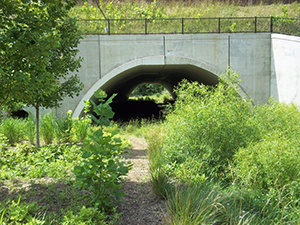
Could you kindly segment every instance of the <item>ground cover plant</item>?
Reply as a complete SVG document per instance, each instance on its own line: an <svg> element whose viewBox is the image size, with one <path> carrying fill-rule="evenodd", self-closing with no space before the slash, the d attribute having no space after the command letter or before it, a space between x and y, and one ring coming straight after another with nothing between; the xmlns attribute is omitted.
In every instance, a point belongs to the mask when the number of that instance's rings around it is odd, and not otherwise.
<svg viewBox="0 0 300 225"><path fill-rule="evenodd" d="M116 137L116 126L104 127L109 125L109 119L113 114L110 107L112 97L109 101L100 100L100 104L94 108L99 118L88 115L80 119L72 119L69 115L63 119L56 120L53 114L46 114L43 120L46 138L40 148L30 143L25 134L18 142L10 143L6 133L15 133L16 130L25 132L28 126L24 125L28 122L32 123L32 119L21 120L9 118L2 120L0 138L0 217L1 224L104 224L114 224L120 215L115 212L115 203L123 196L123 192L119 190L121 180L128 172L130 165L123 162L120 155L124 146L128 147L128 143ZM75 135L74 131L84 129L86 134L83 141ZM59 139L53 136L56 132L63 134ZM92 126L91 119L98 122L98 126ZM19 129L7 129L8 126ZM99 95L95 97L103 97L104 93ZM81 123L85 125L77 125Z"/></svg>
<svg viewBox="0 0 300 225"><path fill-rule="evenodd" d="M149 149L150 171L152 175L152 182L157 193L167 200L170 215L167 219L167 224L195 224L204 223L198 221L212 221L223 224L299 224L300 213L298 208L300 191L299 186L299 141L298 143L300 111L298 106L279 103L273 100L264 105L255 105L251 99L243 98L238 95L238 75L229 70L220 80L216 87L209 87L195 83L183 82L176 91L177 97L173 112L168 115L165 124L160 128L161 132L155 130L149 134ZM206 192L213 196L199 205L197 198L204 199L200 196ZM211 206L215 211L210 211Z"/></svg>

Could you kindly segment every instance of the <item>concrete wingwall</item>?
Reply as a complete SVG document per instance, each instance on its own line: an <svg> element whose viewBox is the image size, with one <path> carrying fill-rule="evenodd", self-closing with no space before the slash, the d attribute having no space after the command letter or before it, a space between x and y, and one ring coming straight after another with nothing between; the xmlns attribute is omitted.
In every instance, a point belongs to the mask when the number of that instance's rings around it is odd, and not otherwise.
<svg viewBox="0 0 300 225"><path fill-rule="evenodd" d="M271 71L272 69L271 78L271 94L274 98L280 102L291 103L295 103L296 105L300 105L300 37L289 36L287 35L272 34L272 60Z"/></svg>
<svg viewBox="0 0 300 225"><path fill-rule="evenodd" d="M55 110L58 116L72 109L74 117L80 116L84 105L83 101L90 99L96 90L103 87L108 89L117 83L119 89L123 88L121 84L127 85L127 80L131 77L142 76L138 81L143 82L142 74L147 74L147 79L152 76L157 78L165 73L169 73L168 81L172 80L171 71L182 68L181 73L186 74L192 72L196 75L213 79L226 71L228 67L240 74L241 84L241 89L258 103L266 103L271 95L276 99L280 101L300 103L296 80L300 79L297 61L297 57L300 53L300 43L299 38L265 33L258 34L195 34L175 35L171 34L165 35L89 35L82 40L79 46L79 56L83 57L82 66L78 72L78 76L84 84L84 89L77 97L64 99L62 106ZM288 65L284 64L288 61Z"/></svg>

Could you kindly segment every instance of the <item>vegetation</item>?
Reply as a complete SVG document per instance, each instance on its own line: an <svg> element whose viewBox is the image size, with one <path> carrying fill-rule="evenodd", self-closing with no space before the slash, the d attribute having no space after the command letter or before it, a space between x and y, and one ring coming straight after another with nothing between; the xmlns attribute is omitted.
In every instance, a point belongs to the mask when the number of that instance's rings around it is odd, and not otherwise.
<svg viewBox="0 0 300 225"><path fill-rule="evenodd" d="M299 20L290 18L298 18L300 5L296 1L290 4L283 4L278 1L272 4L267 4L266 1L261 1L257 4L247 3L242 3L245 1L219 1L207 0L205 1L155 1L151 2L143 1L102 1L97 5L84 1L84 4L73 8L70 14L79 18L79 26L83 33L88 34L104 34L149 33L207 33L214 32L214 33L243 32L270 32L271 22L270 16L277 17L272 19L273 28L273 32L299 35ZM221 17L221 23L219 23L219 17ZM189 18L183 20L181 18Z"/></svg>
<svg viewBox="0 0 300 225"><path fill-rule="evenodd" d="M64 119L57 120L52 114L45 115L42 119L43 146L39 148L28 142L29 138L25 135L28 128L34 122L30 117L24 120L9 118L4 120L1 125L0 142L0 218L1 224L49 224L53 223L66 224L114 224L118 218L115 208L116 200L120 200L124 193L120 189L120 182L132 166L122 161L121 152L129 144L116 137L116 126L104 127L109 125L109 119L114 115L109 105L112 99L104 101L105 93L99 92L94 95L100 98L100 104L94 107L94 111L99 117L89 116L79 119L72 119L69 115ZM17 135L18 139L9 139L18 132L23 135ZM91 119L99 124L94 127L91 123ZM75 134L79 130L82 135ZM83 147L81 142L84 136ZM56 132L61 135L55 136Z"/></svg>
<svg viewBox="0 0 300 225"><path fill-rule="evenodd" d="M119 128L117 124L108 122L113 115L109 104L113 97L104 102L105 94L101 91L94 95L100 98L100 106L92 103L97 117L88 115L83 118L72 119L69 111L65 118L56 118L52 113L41 117L41 130L42 146L38 148L32 144L39 129L35 127L39 120L31 116L24 120L9 118L1 119L0 140L0 224L115 224L119 216L115 209L115 204L124 195L120 188L120 182L132 165L122 162L122 149L128 147L128 142L119 139L116 130L121 129L123 133L147 137L149 152L149 164L152 184L156 194L166 200L168 213L164 223L172 224L299 224L300 174L299 163L300 110L298 106L279 103L271 99L266 105L255 105L250 99L242 98L238 95L238 76L229 70L214 88L184 81L176 90L177 99L174 108L168 115L165 122L141 121L131 121ZM26 6L25 1L13 1L24 5L16 9L9 0L0 3L1 39L0 63L1 85L0 91L1 105L5 104L12 108L17 106L11 102L26 103L20 93L33 93L29 86L40 88L41 83L45 86L43 99L34 99L33 104L43 105L45 100L57 105L65 95L50 95L59 88L69 87L74 95L77 91L71 85L81 88L75 77L65 83L55 83L56 78L66 78L64 69L59 67L67 64L52 56L54 49L58 50L57 55L61 57L58 42L74 28L74 20L68 20L58 23L59 16L54 16L54 22L60 29L52 33L50 27L46 26L45 37L38 38L39 31L45 26L33 21L34 15L42 21L48 17L43 17L45 9L48 13L67 13L69 8L58 7L63 10L47 11L41 1L31 1ZM179 2L162 3L154 2L100 2L103 13L93 5L85 3L72 9L69 15L87 19L104 18L127 18L152 19L152 26L156 23L155 19L162 19L193 16L194 18L228 16L278 16L274 22L280 24L293 22L287 17L298 17L299 4L252 5L244 7L226 2L199 1L199 3ZM17 12L11 10L21 10L19 16L26 15L31 25L37 28L36 33L28 28L24 22L17 21L18 17L5 16L4 13L11 15ZM49 62L53 62L61 72L61 77L52 77L53 67L47 72ZM112 25L120 32L128 25L126 21L112 21ZM27 62L37 62L34 57L39 57L39 62L27 68L20 68L19 64L22 58ZM77 43L79 37L77 32L75 39L64 38L65 42ZM229 30L235 31L234 21L230 21ZM73 61L73 70L77 69L80 61ZM20 79L29 90L20 88ZM47 85L48 81L59 85L55 86ZM52 42L41 50L48 40ZM72 60L74 51L66 60ZM147 90L136 90L144 93L149 91L149 85ZM16 38L14 42L6 41L10 38ZM45 62L40 57L45 53ZM27 77L33 78L27 83ZM52 102L54 96L59 97ZM98 125L92 126L92 121Z"/></svg>
<svg viewBox="0 0 300 225"><path fill-rule="evenodd" d="M109 125L109 119L113 118L114 113L109 105L112 101L114 95L107 100L103 100L108 96L102 91L98 91L93 95L98 98L101 104L97 105L91 100L97 117L91 115L93 121L97 123L100 127L93 132L89 137L89 139L84 140L84 147L82 155L83 160L81 165L75 166L74 173L76 176L76 182L81 188L90 189L92 193L91 198L91 204L93 204L104 212L111 210L116 201L113 200L119 200L124 196L124 192L119 189L121 188L120 181L126 175L131 167L131 165L125 165L125 162L120 161L121 147L121 140L114 137L115 133L105 133L103 127Z"/></svg>
<svg viewBox="0 0 300 225"><path fill-rule="evenodd" d="M167 219L167 224L200 224L204 222L226 224L299 224L300 212L298 208L300 191L299 186L299 166L300 160L298 152L299 148L299 121L300 110L298 106L279 103L272 100L266 105L254 105L251 99L241 98L238 94L238 76L230 71L220 78L219 84L215 87L209 87L195 83L183 82L176 91L177 98L173 112L169 114L160 132L156 129L148 135L150 168L155 191L168 201L169 215Z"/></svg>
<svg viewBox="0 0 300 225"><path fill-rule="evenodd" d="M81 35L76 25L76 19L68 16L68 12L75 3L74 1L48 0L40 1L33 1L19 0L17 1L3 0L0 6L0 68L0 93L1 101L0 106L6 106L10 108L18 102L36 108L36 142L39 147L39 111L40 107L51 108L58 106L65 97L72 97L77 94L83 88L81 83L76 75L69 75L69 73L77 71L80 66L81 59L76 57L78 51L77 46L81 37Z"/></svg>

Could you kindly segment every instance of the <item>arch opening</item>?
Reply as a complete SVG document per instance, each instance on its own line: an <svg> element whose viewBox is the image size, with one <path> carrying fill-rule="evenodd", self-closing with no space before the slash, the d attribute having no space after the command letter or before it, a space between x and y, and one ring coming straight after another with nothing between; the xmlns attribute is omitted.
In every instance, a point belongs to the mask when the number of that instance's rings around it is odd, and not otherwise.
<svg viewBox="0 0 300 225"><path fill-rule="evenodd" d="M151 118L159 119L163 117L164 106L152 100L134 100L130 99L130 95L139 87L143 85L147 87L156 85L163 87L166 91L170 93L171 99L169 100L175 100L176 97L173 91L180 81L184 79L192 81L197 81L206 85L214 85L218 83L218 77L200 68L189 65L174 65L170 66L139 66L126 71L114 77L104 84L101 88L108 93L109 96L114 93L118 93L111 105L115 113L114 120L128 121L132 119Z"/></svg>
<svg viewBox="0 0 300 225"><path fill-rule="evenodd" d="M218 82L218 76L214 73L194 65L186 64L174 65L139 65L129 68L109 74L106 75L93 86L90 90L90 95L87 99L91 99L97 103L97 100L92 95L96 90L100 88L106 92L110 96L115 93L117 94L111 105L114 112L120 108L122 111L122 106L129 100L132 93L138 86L147 84L150 85L159 85L169 92L174 101L176 97L173 91L176 86L184 79L191 81L195 81L207 85L216 85ZM144 107L141 102L140 106L133 104L128 106L133 113L138 107ZM79 114L74 116L83 116L83 106ZM78 111L78 105L76 110Z"/></svg>

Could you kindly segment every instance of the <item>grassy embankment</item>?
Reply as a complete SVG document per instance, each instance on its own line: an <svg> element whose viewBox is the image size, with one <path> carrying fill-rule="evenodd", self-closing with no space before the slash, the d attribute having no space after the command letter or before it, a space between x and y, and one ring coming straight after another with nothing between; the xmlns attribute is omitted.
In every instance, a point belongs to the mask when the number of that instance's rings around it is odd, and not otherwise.
<svg viewBox="0 0 300 225"><path fill-rule="evenodd" d="M208 1L190 2L166 1L160 1L149 3L141 1L137 2L102 2L100 6L102 13L96 5L91 5L85 4L80 7L76 7L72 10L71 14L76 16L80 19L103 19L96 21L80 21L79 23L82 30L85 34L97 33L106 34L108 26L110 34L145 33L145 17L147 20L147 33L182 33L182 20L179 18L195 18L192 20L184 20L184 33L196 33L219 32L218 19L203 19L206 18L231 17L252 17L243 20L229 18L221 20L220 27L220 32L242 32L240 31L254 32L255 28L255 16L260 17L266 17L257 20L257 32L268 32L270 29L270 16L279 17L273 20L273 32L289 33L298 34L299 21L293 21L282 18L299 18L299 3L294 3L285 5L281 4L275 4L267 5L262 3L257 5L238 5L233 3L223 2L216 2ZM110 19L109 25L104 19ZM136 19L130 21L125 19ZM194 19L199 18L199 20Z"/></svg>

